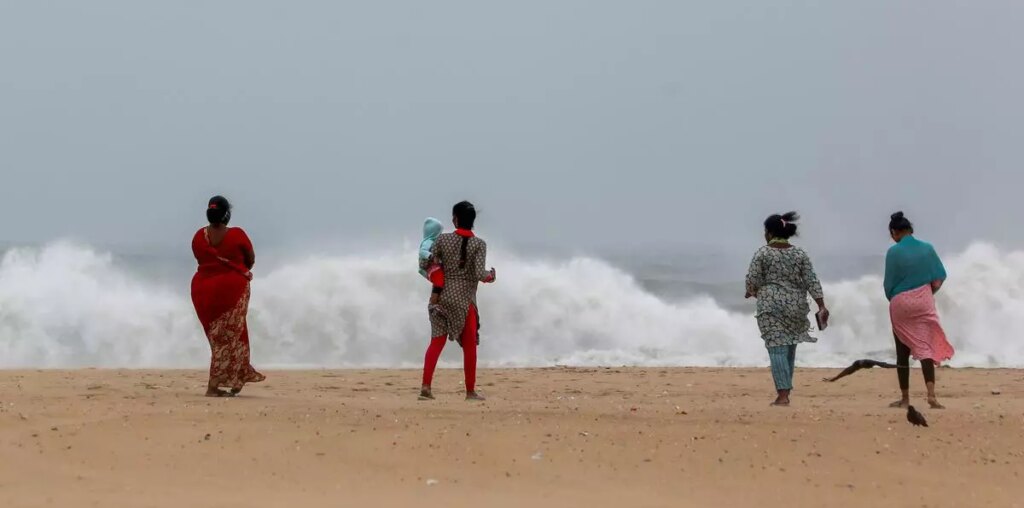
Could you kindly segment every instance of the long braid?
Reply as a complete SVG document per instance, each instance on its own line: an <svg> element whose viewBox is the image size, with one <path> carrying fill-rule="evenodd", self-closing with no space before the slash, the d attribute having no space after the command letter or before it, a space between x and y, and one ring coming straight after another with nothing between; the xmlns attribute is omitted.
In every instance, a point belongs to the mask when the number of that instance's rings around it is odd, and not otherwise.
<svg viewBox="0 0 1024 508"><path fill-rule="evenodd" d="M459 266L461 268L465 268L467 261L467 251L469 236L463 236L461 246L461 256Z"/></svg>

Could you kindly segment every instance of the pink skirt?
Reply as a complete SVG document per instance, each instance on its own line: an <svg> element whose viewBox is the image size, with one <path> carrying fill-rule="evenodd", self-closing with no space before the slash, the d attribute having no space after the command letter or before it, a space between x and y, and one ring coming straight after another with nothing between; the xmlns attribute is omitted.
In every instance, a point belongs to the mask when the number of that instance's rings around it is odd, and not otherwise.
<svg viewBox="0 0 1024 508"><path fill-rule="evenodd" d="M930 359L937 364L953 358L954 350L941 326L931 286L926 285L917 289L897 295L890 303L890 314L894 331L898 339L911 350L912 357L917 360Z"/></svg>

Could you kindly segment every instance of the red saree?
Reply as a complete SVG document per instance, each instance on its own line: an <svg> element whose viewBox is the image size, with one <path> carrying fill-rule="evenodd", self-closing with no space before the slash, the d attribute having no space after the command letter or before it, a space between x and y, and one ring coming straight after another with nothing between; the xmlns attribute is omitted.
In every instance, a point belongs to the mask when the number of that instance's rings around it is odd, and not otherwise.
<svg viewBox="0 0 1024 508"><path fill-rule="evenodd" d="M239 228L230 228L221 243L215 247L210 244L206 227L198 231L192 240L192 249L198 263L198 269L192 281L191 293L194 306L207 336L212 352L210 371L210 385L239 390L247 383L264 381L265 377L250 365L250 349L246 319L249 303L251 274L245 266L246 259L251 257L253 247L245 232Z"/></svg>

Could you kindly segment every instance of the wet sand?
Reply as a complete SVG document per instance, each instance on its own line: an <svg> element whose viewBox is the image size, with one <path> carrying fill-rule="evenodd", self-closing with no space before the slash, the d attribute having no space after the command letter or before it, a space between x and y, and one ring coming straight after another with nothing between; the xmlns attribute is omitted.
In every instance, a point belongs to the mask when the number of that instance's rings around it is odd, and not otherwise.
<svg viewBox="0 0 1024 508"><path fill-rule="evenodd" d="M940 395L948 410L923 410L932 427L911 428L903 412L885 407L896 398L894 371L864 371L832 385L819 380L838 371L798 369L792 408L768 408L773 395L769 369L552 368L480 371L481 389L490 399L484 404L464 402L459 392L460 371L440 371L435 382L436 402L417 402L419 372L410 370L270 371L266 383L251 386L237 399L202 398L205 374L198 371L0 371L0 507L194 507L383 506L494 507L815 506L858 507L1024 506L1024 370L943 369L939 373ZM926 407L919 370L911 378L915 404Z"/></svg>

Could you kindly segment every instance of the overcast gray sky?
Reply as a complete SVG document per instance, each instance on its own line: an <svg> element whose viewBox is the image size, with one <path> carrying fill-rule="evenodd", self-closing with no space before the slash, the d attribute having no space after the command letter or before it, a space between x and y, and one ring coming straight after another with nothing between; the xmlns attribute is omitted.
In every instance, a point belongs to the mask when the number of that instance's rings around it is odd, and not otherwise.
<svg viewBox="0 0 1024 508"><path fill-rule="evenodd" d="M414 238L424 215L444 216L456 199L473 199L482 211L480 230L507 243L594 247L628 238L635 244L749 246L767 213L795 208L806 215L804 241L822 250L883 245L888 213L905 208L925 236L954 248L976 238L1021 243L1024 88L1024 1L633 1L555 0L503 2L387 1L0 1L0 241L19 243L71 236L99 243L187 245L211 193L224 193L236 203L235 219L264 245L299 246L316 239Z"/></svg>

